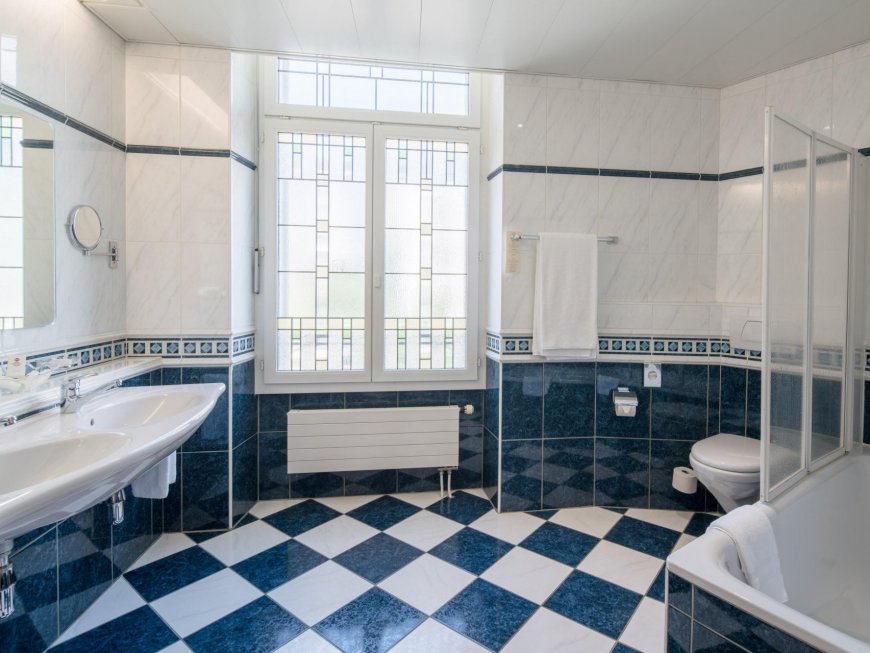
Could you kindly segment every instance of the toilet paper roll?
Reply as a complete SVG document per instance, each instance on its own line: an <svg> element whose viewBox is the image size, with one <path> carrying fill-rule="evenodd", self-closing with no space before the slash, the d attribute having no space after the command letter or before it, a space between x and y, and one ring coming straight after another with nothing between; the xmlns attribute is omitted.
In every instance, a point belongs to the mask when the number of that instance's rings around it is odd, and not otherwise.
<svg viewBox="0 0 870 653"><path fill-rule="evenodd" d="M674 468L672 483L673 488L680 492L688 494L694 494L697 490L697 475L691 468L682 466Z"/></svg>

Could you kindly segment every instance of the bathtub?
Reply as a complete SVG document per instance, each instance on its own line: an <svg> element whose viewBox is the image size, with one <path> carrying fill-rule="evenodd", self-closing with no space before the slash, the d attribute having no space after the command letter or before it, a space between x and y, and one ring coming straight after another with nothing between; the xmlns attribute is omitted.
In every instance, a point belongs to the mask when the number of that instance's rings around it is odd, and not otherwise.
<svg viewBox="0 0 870 653"><path fill-rule="evenodd" d="M718 531L708 532L668 557L668 636L675 651L686 647L687 636L695 639L694 649L715 645L718 636L750 650L818 651L845 653L870 653L870 452L868 447L862 448L809 476L805 481L771 503L774 513L771 517L789 601L784 604L747 585L740 570L734 545L729 537Z"/></svg>

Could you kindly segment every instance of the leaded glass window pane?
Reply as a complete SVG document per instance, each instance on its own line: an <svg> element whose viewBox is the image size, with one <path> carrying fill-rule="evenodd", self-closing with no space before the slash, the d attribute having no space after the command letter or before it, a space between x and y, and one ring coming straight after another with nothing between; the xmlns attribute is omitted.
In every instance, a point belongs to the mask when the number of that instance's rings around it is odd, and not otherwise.
<svg viewBox="0 0 870 653"><path fill-rule="evenodd" d="M468 272L467 267L467 247L469 215L468 143L443 140L387 139L385 146L384 341L384 367L388 371L466 369Z"/></svg>
<svg viewBox="0 0 870 653"><path fill-rule="evenodd" d="M281 371L344 371L363 370L365 366L366 291L366 138L356 136L319 133L284 132L279 134L277 148L278 275L277 280L277 368ZM300 74L308 74L302 65L294 69Z"/></svg>
<svg viewBox="0 0 870 653"><path fill-rule="evenodd" d="M0 115L0 329L9 328L18 328L22 326L24 309L23 274L24 240L23 225L23 148L21 144L23 137L23 121L19 116Z"/></svg>

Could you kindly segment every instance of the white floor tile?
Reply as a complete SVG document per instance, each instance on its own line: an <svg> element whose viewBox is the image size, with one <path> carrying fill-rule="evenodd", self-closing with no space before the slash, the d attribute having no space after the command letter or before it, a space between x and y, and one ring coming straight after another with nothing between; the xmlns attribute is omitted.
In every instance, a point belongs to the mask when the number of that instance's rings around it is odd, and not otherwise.
<svg viewBox="0 0 870 653"><path fill-rule="evenodd" d="M506 645L501 653L526 653L533 651L552 653L608 653L614 645L614 641L602 634L544 608L540 608Z"/></svg>
<svg viewBox="0 0 870 653"><path fill-rule="evenodd" d="M674 548L672 552L676 551L692 541L697 540L696 536L689 535L684 533L680 536L675 544Z"/></svg>
<svg viewBox="0 0 870 653"><path fill-rule="evenodd" d="M312 626L344 605L359 596L373 586L368 582L332 561L328 561L323 564L290 581L270 592L269 596L287 610L308 625Z"/></svg>
<svg viewBox="0 0 870 653"><path fill-rule="evenodd" d="M490 501L484 490L480 488L472 488L470 489L466 489L462 490L462 491L484 499Z"/></svg>
<svg viewBox="0 0 870 653"><path fill-rule="evenodd" d="M643 653L663 653L665 649L666 609L664 604L648 597L644 597L618 640L623 643Z"/></svg>
<svg viewBox="0 0 870 653"><path fill-rule="evenodd" d="M601 538L622 518L620 514L598 507L581 507L561 510L548 521Z"/></svg>
<svg viewBox="0 0 870 653"><path fill-rule="evenodd" d="M340 653L339 649L335 647L312 630L309 630L304 633L275 651L273 653Z"/></svg>
<svg viewBox="0 0 870 653"><path fill-rule="evenodd" d="M299 535L295 539L327 557L332 558L378 534L378 530L348 516L343 515Z"/></svg>
<svg viewBox="0 0 870 653"><path fill-rule="evenodd" d="M146 604L142 598L124 578L119 578L62 634L57 643L63 642L130 612Z"/></svg>
<svg viewBox="0 0 870 653"><path fill-rule="evenodd" d="M550 596L572 571L571 567L522 548L514 548L481 575L483 579L536 603L541 604Z"/></svg>
<svg viewBox="0 0 870 653"><path fill-rule="evenodd" d="M457 567L428 554L424 554L379 584L381 588L430 616L473 581L475 576Z"/></svg>
<svg viewBox="0 0 870 653"><path fill-rule="evenodd" d="M425 492L409 492L390 495L394 497L417 506L424 509L435 503L441 499L440 492L436 491L429 491Z"/></svg>
<svg viewBox="0 0 870 653"><path fill-rule="evenodd" d="M249 511L251 515L260 519L264 518L285 509L301 503L305 499L282 499L278 500L268 500L259 502Z"/></svg>
<svg viewBox="0 0 870 653"><path fill-rule="evenodd" d="M159 653L192 653L190 648L182 641L178 641L173 644L159 651Z"/></svg>
<svg viewBox="0 0 870 653"><path fill-rule="evenodd" d="M228 568L189 585L149 604L179 636L185 637L214 622L258 598L262 593L240 576Z"/></svg>
<svg viewBox="0 0 870 653"><path fill-rule="evenodd" d="M341 513L347 513L384 495L355 495L353 496L348 496L321 498L315 500Z"/></svg>
<svg viewBox="0 0 870 653"><path fill-rule="evenodd" d="M690 511L662 510L649 509L629 509L626 513L627 516L650 523L674 530L682 532L688 524L694 513Z"/></svg>
<svg viewBox="0 0 870 653"><path fill-rule="evenodd" d="M608 541L600 541L577 567L581 571L593 575L641 594L645 594L661 569L664 562L660 559Z"/></svg>
<svg viewBox="0 0 870 653"><path fill-rule="evenodd" d="M394 647L390 649L390 653L486 653L486 649L443 625L431 619L427 619Z"/></svg>
<svg viewBox="0 0 870 653"><path fill-rule="evenodd" d="M200 544L202 548L228 566L233 565L281 543L290 539L287 535L263 521L256 521L208 540Z"/></svg>
<svg viewBox="0 0 870 653"><path fill-rule="evenodd" d="M144 554L137 559L130 567L128 571L141 567L189 548L193 547L197 544L187 536L180 533L168 533L160 536L158 540L147 549Z"/></svg>
<svg viewBox="0 0 870 653"><path fill-rule="evenodd" d="M470 524L470 527L516 545L522 541L546 522L523 512L505 513L497 513L493 511L486 514Z"/></svg>
<svg viewBox="0 0 870 653"><path fill-rule="evenodd" d="M455 521L428 511L421 511L386 530L385 533L424 551L430 550L462 529L463 525Z"/></svg>

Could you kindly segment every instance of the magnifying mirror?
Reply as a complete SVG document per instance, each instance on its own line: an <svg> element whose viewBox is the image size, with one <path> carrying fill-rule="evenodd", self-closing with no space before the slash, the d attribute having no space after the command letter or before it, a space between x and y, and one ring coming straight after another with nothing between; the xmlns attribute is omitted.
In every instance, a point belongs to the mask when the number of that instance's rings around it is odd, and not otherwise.
<svg viewBox="0 0 870 653"><path fill-rule="evenodd" d="M68 223L68 231L73 244L83 252L91 252L99 245L103 228L100 217L94 208L90 206L83 205L75 207L71 212Z"/></svg>

